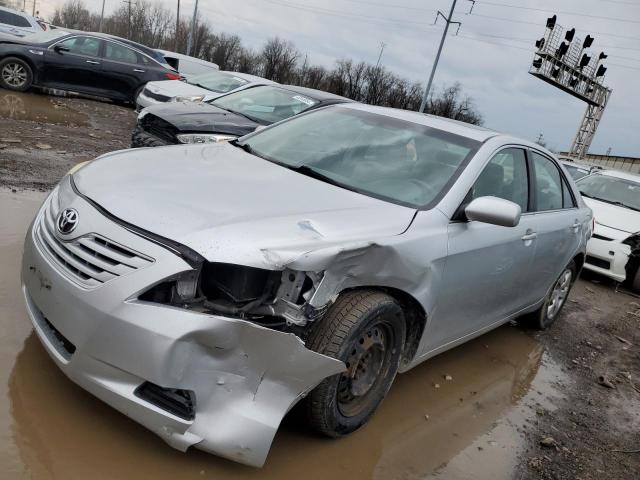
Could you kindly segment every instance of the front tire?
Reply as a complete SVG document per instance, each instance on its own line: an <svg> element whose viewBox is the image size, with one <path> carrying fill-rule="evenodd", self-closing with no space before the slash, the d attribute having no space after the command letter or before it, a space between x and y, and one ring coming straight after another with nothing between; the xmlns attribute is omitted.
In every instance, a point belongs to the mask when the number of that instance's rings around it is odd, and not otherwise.
<svg viewBox="0 0 640 480"><path fill-rule="evenodd" d="M572 287L577 277L577 268L575 262L571 261L563 271L553 285L542 306L537 310L521 318L522 323L537 329L544 330L550 327L556 320L565 304Z"/></svg>
<svg viewBox="0 0 640 480"><path fill-rule="evenodd" d="M33 72L28 63L21 59L13 57L9 57L0 62L0 87L10 90L23 92L29 89L33 83Z"/></svg>
<svg viewBox="0 0 640 480"><path fill-rule="evenodd" d="M307 347L317 352L343 361L347 367L346 371L323 380L305 399L305 408L310 425L317 431L330 437L338 437L351 433L366 423L376 410L389 390L397 372L401 359L406 329L404 314L399 304L389 295L373 290L351 291L340 296L325 316L312 330L307 341Z"/></svg>

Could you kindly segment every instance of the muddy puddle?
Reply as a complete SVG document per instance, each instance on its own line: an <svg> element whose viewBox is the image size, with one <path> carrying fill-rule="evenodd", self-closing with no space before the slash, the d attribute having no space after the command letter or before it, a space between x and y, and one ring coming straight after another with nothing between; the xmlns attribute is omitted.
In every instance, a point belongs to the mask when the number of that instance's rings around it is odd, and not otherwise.
<svg viewBox="0 0 640 480"><path fill-rule="evenodd" d="M515 327L506 326L435 358L397 378L389 396L371 422L355 434L339 440L321 438L307 431L295 410L285 420L276 438L265 468L258 470L236 464L193 449L184 454L170 448L155 436L71 383L53 364L31 331L19 293L19 267L22 236L43 196L0 192L0 332L0 439L0 478L67 479L203 479L322 479L341 478L364 479L504 479L512 477L514 467L524 447L521 431L535 416L537 407L553 408L547 397L556 395L554 386L567 380L536 341Z"/></svg>
<svg viewBox="0 0 640 480"><path fill-rule="evenodd" d="M5 90L0 90L0 118L14 120L27 120L41 123L66 125L73 126L84 126L88 124L88 116L84 114L74 110L64 103L61 102L55 97L31 93L12 92Z"/></svg>

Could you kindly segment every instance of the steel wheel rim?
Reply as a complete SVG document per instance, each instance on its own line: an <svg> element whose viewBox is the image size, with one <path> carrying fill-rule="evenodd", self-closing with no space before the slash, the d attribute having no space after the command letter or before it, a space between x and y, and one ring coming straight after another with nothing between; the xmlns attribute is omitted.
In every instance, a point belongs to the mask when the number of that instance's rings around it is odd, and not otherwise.
<svg viewBox="0 0 640 480"><path fill-rule="evenodd" d="M3 67L2 74L2 78L5 83L13 87L17 87L18 88L24 86L27 80L27 72L23 65L16 63L8 63Z"/></svg>
<svg viewBox="0 0 640 480"><path fill-rule="evenodd" d="M385 377L389 366L394 337L394 333L387 323L380 321L372 324L362 333L351 350L345 362L347 369L339 378L337 396L337 406L343 416L350 417L356 416L366 411L370 400L369 394L376 389L377 384Z"/></svg>
<svg viewBox="0 0 640 480"><path fill-rule="evenodd" d="M572 276L572 272L570 269L566 269L560 276L554 285L547 308L547 317L550 319L554 319L557 314L566 300L571 284Z"/></svg>

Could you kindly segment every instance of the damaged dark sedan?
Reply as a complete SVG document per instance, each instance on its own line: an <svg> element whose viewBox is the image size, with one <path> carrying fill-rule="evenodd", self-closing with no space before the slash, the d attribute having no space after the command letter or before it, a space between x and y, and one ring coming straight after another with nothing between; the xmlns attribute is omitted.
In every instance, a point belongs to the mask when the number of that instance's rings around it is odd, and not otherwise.
<svg viewBox="0 0 640 480"><path fill-rule="evenodd" d="M29 315L40 341L58 367L77 384L157 434L170 445L183 451L192 446L249 465L262 466L283 416L299 401L311 427L332 438L352 433L367 422L389 391L397 372L405 372L421 362L517 317L543 329L555 322L585 259L586 244L592 230L592 216L569 177L550 153L534 143L439 117L350 103L313 110L231 142L121 151L100 157L69 172L44 202L26 236L22 271L23 292Z"/></svg>
<svg viewBox="0 0 640 480"><path fill-rule="evenodd" d="M318 90L302 87L286 85L258 85L205 102L175 102L147 107L139 114L137 124L132 135L132 147L150 147L174 144L213 143L232 140L258 129L307 111L334 104L352 102L347 98Z"/></svg>

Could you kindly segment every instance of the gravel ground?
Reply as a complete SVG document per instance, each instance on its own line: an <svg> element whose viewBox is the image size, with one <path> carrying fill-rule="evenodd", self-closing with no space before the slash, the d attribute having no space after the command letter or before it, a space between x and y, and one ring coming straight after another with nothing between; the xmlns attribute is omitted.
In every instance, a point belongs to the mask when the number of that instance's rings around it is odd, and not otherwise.
<svg viewBox="0 0 640 480"><path fill-rule="evenodd" d="M526 445L519 454L511 477L517 479L636 479L640 477L640 298L599 277L585 273L575 286L561 318L548 332L525 332L542 345L546 352L570 379L555 386L561 396L553 400L554 408L548 408L545 402L529 405L536 413L533 418L517 428ZM89 100L53 97L36 94L18 94L0 91L0 178L0 188L49 190L70 167L110 151L128 147L136 115L131 109Z"/></svg>

